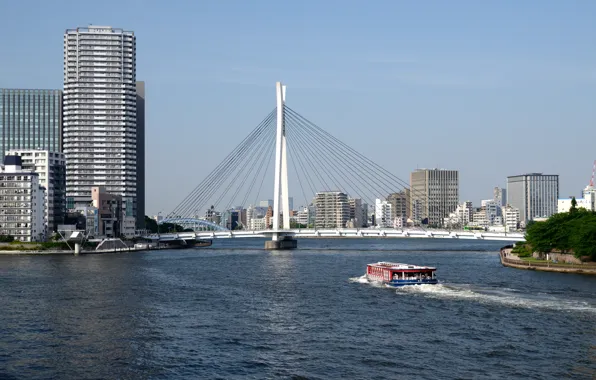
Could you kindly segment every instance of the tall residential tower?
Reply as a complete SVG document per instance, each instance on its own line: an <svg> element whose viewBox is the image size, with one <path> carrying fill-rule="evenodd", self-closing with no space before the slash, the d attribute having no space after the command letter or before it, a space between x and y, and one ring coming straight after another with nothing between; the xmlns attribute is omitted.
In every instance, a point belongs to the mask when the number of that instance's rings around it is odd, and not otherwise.
<svg viewBox="0 0 596 380"><path fill-rule="evenodd" d="M92 200L91 187L103 185L108 193L121 196L124 217L137 217L137 171L138 157L136 57L136 38L133 32L107 26L90 26L66 30L64 37L63 147L66 158L66 187L67 207L71 209L77 206L88 206Z"/></svg>

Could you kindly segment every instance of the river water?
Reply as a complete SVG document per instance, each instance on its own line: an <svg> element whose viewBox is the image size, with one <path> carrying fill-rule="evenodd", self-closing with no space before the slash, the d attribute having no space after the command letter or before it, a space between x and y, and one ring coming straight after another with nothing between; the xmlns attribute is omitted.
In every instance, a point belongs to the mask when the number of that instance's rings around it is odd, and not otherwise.
<svg viewBox="0 0 596 380"><path fill-rule="evenodd" d="M494 242L413 239L369 240L300 240L298 251L264 252L262 240L217 240L212 248L198 250L74 256L0 256L0 379L278 379L413 379L594 378L596 371L596 276L537 272L501 267L497 252L502 243ZM390 289L369 284L362 277L367 263L383 260L436 266L441 285Z"/></svg>

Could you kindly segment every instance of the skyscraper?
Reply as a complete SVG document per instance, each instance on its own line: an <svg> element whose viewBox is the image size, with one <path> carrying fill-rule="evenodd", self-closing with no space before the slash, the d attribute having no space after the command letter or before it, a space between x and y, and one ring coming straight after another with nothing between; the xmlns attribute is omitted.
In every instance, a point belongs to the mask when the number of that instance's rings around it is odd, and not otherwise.
<svg viewBox="0 0 596 380"><path fill-rule="evenodd" d="M558 175L547 175L540 173L530 173L516 176L509 176L507 182L507 203L513 207L519 209L521 223L525 223L538 217L549 217L557 212L557 207L559 192L559 180Z"/></svg>
<svg viewBox="0 0 596 380"><path fill-rule="evenodd" d="M78 205L87 206L91 200L91 187L103 185L108 193L121 196L123 212L126 217L136 217L137 207L138 165L137 123L136 42L136 38L133 32L106 26L90 26L66 30L64 37L64 108L63 115L64 135L63 145L67 163L66 171L67 179L66 187L67 207L72 208Z"/></svg>
<svg viewBox="0 0 596 380"><path fill-rule="evenodd" d="M42 149L57 152L62 152L62 107L62 90L21 89L0 89L0 157L4 157L7 151L13 149Z"/></svg>
<svg viewBox="0 0 596 380"><path fill-rule="evenodd" d="M459 182L458 171L454 170L436 169L418 169L410 174L410 196L411 200L410 205L410 217L415 221L422 221L428 218L428 224L432 226L440 226L448 215L456 210L459 200Z"/></svg>

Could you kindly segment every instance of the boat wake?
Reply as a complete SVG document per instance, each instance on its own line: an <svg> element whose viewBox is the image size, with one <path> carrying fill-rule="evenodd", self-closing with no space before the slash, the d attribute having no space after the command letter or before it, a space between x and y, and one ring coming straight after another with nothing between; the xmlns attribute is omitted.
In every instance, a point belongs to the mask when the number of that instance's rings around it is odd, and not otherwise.
<svg viewBox="0 0 596 380"><path fill-rule="evenodd" d="M493 304L498 304L515 307L534 309L545 309L567 311L578 311L592 313L596 314L596 303L591 303L584 301L568 299L564 299L551 294L532 294L524 293L519 290L508 288L501 288L479 287L466 284L439 284L433 285L428 284L407 286L395 288L396 294L401 295L414 295L437 299L467 300L480 303ZM355 283L366 284L377 287L385 287L384 283L368 280L365 274L364 276L350 278L349 281Z"/></svg>
<svg viewBox="0 0 596 380"><path fill-rule="evenodd" d="M566 311L578 311L596 313L596 304L592 304L584 301L565 299L552 295L546 294L525 294L516 289L501 288L476 287L464 284L439 284L435 285L425 285L407 286L396 288L397 295L421 295L429 298L444 299L453 299L468 300L483 303L487 303L500 304L515 307L535 309L546 309Z"/></svg>

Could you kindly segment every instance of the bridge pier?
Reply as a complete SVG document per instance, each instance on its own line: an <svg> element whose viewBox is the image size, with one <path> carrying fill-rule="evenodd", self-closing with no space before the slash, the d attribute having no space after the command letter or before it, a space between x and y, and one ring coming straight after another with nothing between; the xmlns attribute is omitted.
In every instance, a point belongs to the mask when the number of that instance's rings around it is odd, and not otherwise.
<svg viewBox="0 0 596 380"><path fill-rule="evenodd" d="M288 250L297 248L297 240L291 237L287 236L285 237L281 237L277 240L269 240L265 242L265 250Z"/></svg>

